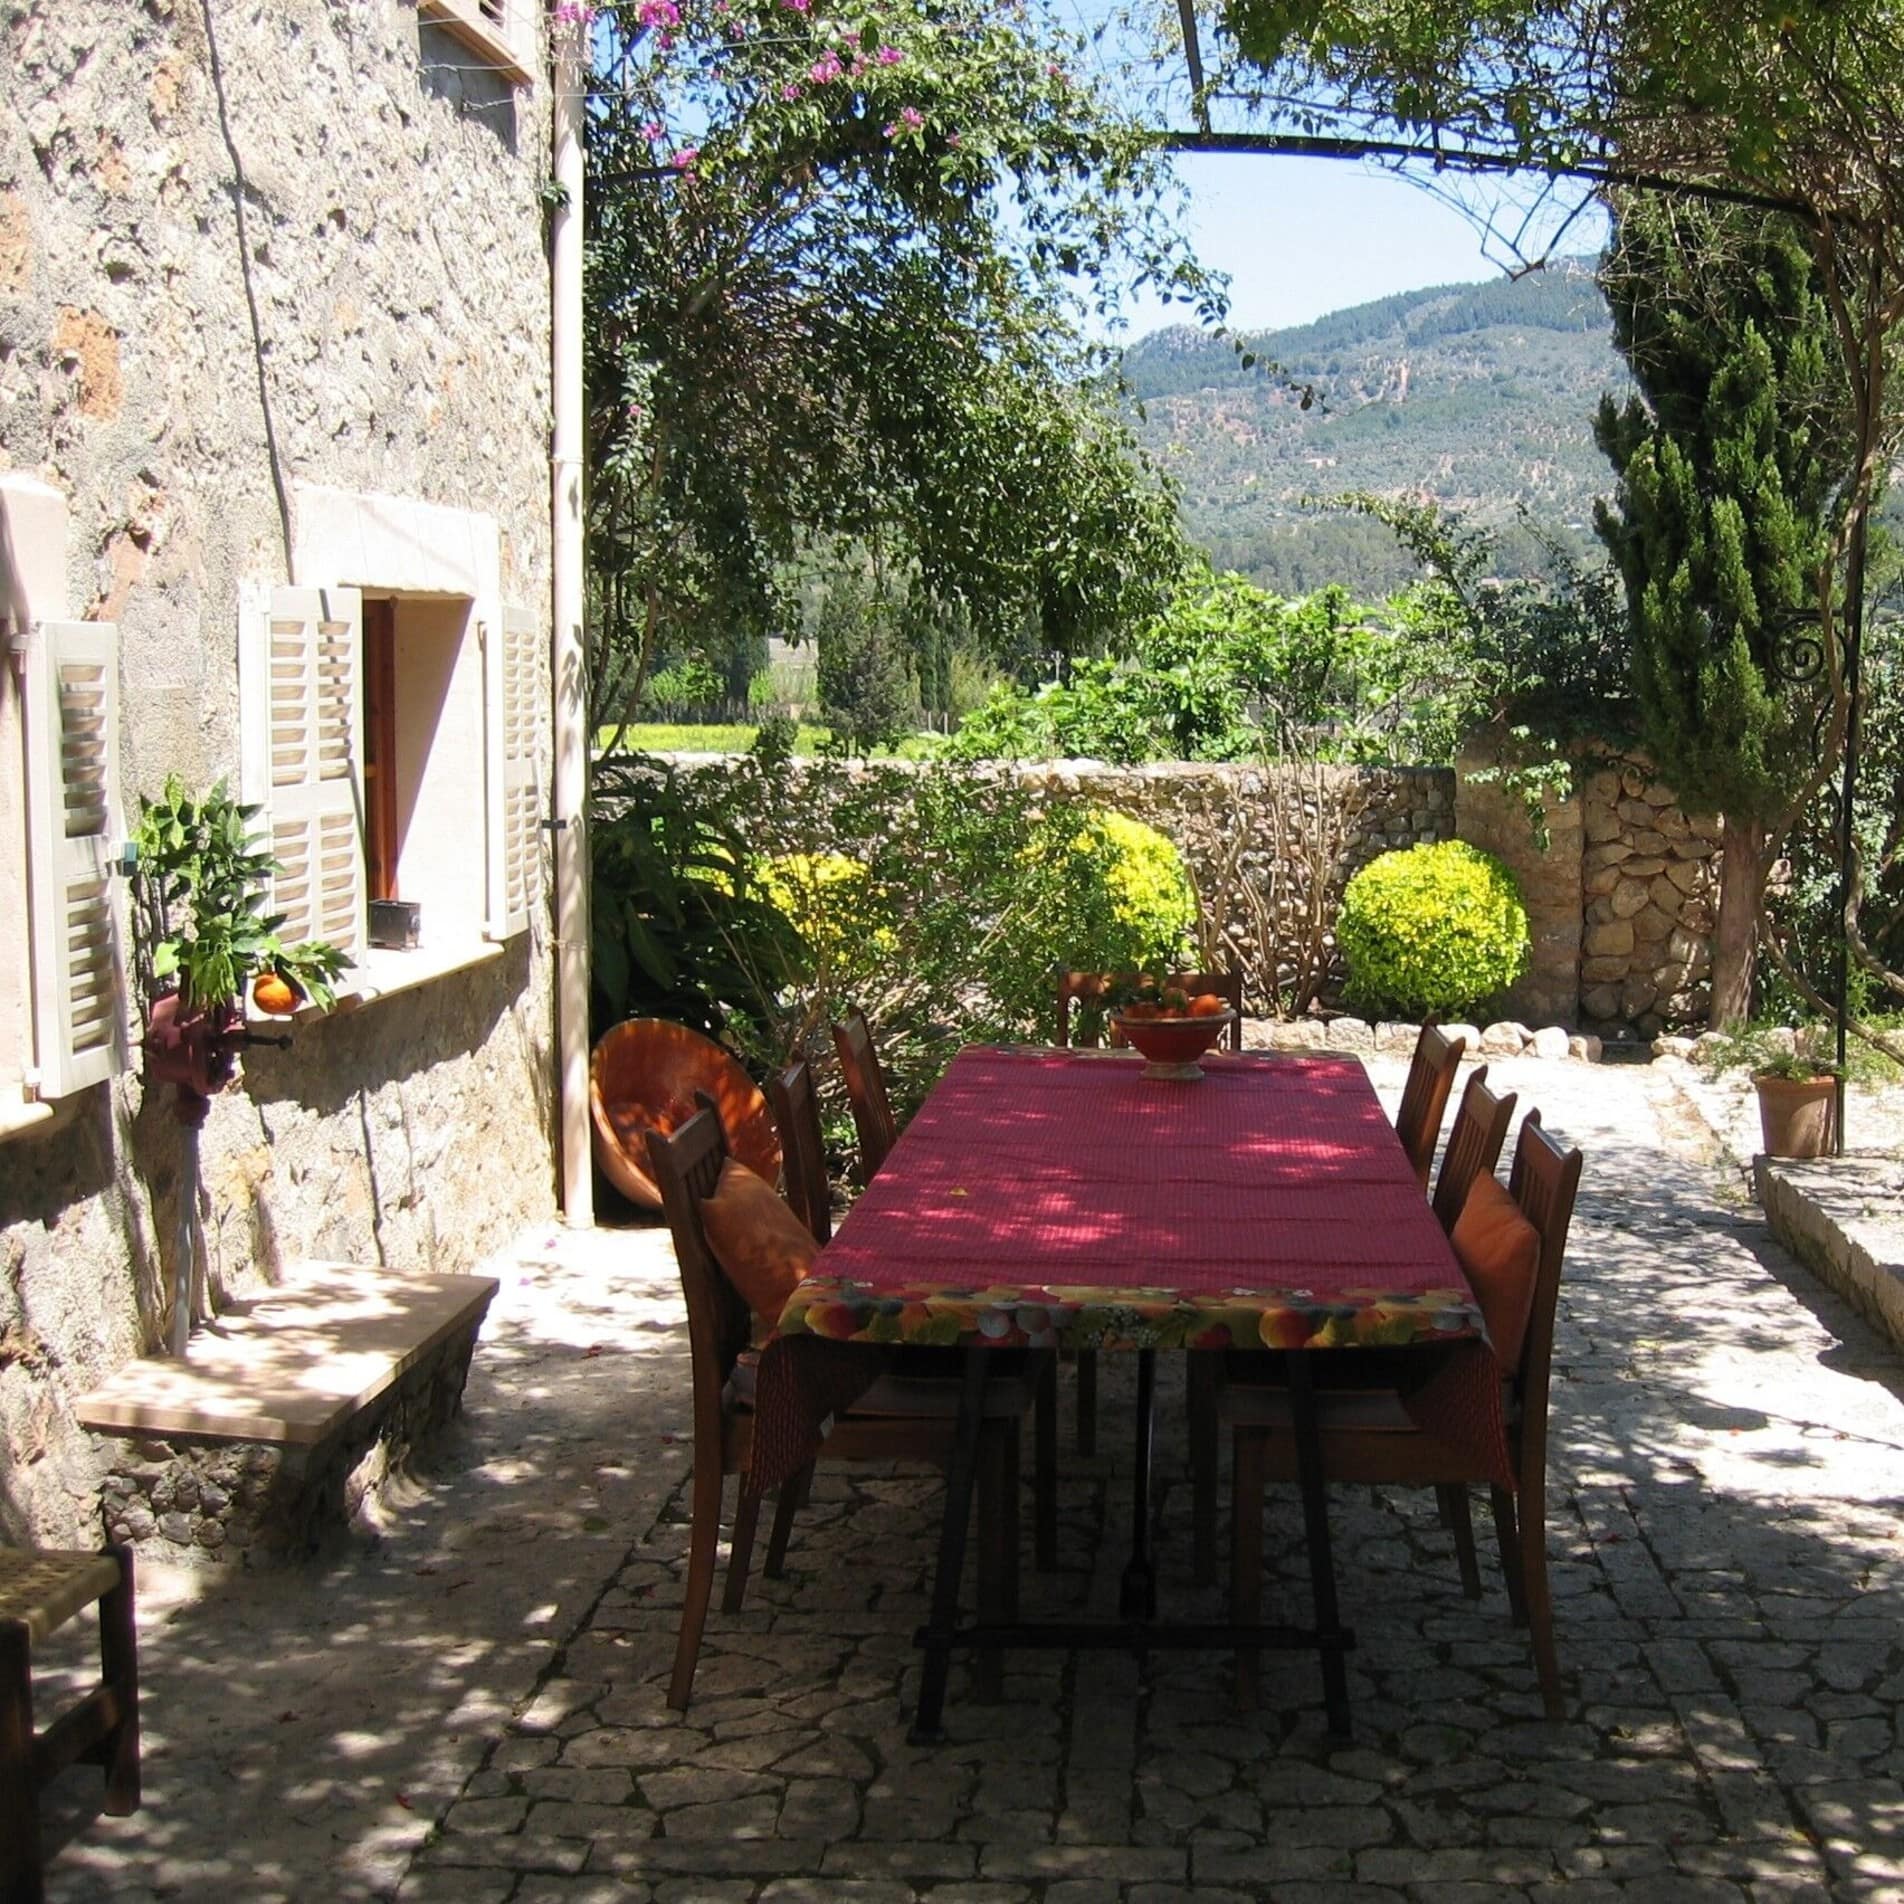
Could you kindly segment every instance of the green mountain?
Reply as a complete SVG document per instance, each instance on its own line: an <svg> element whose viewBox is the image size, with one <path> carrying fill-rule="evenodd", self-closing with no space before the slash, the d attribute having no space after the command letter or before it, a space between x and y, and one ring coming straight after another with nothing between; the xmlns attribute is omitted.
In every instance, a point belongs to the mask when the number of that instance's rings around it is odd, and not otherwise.
<svg viewBox="0 0 1904 1904"><path fill-rule="evenodd" d="M1186 326L1156 332L1127 348L1122 365L1146 448L1180 485L1185 524L1219 568L1235 568L1281 593L1300 593L1337 580L1363 596L1383 593L1411 578L1413 566L1381 524L1319 505L1348 491L1439 502L1498 532L1503 572L1539 573L1546 565L1538 531L1597 561L1591 521L1592 498L1611 488L1611 470L1592 443L1591 419L1603 391L1623 396L1630 387L1590 265L1570 260L1520 279L1448 286L1401 294L1332 314L1306 326L1220 341Z"/></svg>

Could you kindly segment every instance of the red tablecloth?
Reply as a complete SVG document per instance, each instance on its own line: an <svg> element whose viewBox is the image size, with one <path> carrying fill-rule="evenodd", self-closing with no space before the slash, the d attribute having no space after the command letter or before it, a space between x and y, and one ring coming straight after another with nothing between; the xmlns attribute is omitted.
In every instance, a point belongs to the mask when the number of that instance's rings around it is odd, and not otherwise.
<svg viewBox="0 0 1904 1904"><path fill-rule="evenodd" d="M1475 1344L1474 1354L1423 1359L1423 1380L1448 1391L1469 1432L1502 1446L1498 1367L1486 1347L1482 1316L1365 1074L1354 1060L1211 1054L1200 1082L1147 1079L1136 1055L971 1047L958 1056L785 1310L759 1370L753 1484L773 1487L816 1452L827 1415L849 1405L884 1365L873 1345L1103 1348L1321 1349Z"/></svg>

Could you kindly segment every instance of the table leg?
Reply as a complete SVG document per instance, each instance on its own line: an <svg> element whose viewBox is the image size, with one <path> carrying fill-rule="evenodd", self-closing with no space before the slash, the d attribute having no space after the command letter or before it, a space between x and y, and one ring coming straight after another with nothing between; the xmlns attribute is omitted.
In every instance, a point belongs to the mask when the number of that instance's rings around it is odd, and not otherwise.
<svg viewBox="0 0 1904 1904"><path fill-rule="evenodd" d="M957 1627L958 1597L974 1488L985 1388L989 1374L990 1352L984 1349L967 1349L954 1444L947 1473L944 1510L929 1624L924 1633L924 1655L918 1704L908 1741L914 1744L942 1744L944 1737L942 1716L952 1645Z"/></svg>
<svg viewBox="0 0 1904 1904"><path fill-rule="evenodd" d="M1155 1374L1155 1350L1146 1349L1139 1351L1132 1508L1132 1550L1121 1580L1120 1615L1126 1619L1154 1619L1157 1603L1155 1575L1149 1553L1150 1486L1152 1457Z"/></svg>
<svg viewBox="0 0 1904 1904"><path fill-rule="evenodd" d="M1340 1625L1330 1541L1325 1488L1309 1355L1299 1350L1285 1354L1312 1584L1316 1641L1320 1651L1326 1709L1331 1733L1346 1740L1351 1734L1344 1647L1349 1642Z"/></svg>

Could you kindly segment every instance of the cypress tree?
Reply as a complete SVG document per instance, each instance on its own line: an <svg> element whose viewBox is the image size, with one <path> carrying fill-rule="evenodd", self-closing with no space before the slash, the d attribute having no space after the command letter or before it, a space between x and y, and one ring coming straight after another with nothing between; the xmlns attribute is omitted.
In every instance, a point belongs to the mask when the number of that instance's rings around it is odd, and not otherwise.
<svg viewBox="0 0 1904 1904"><path fill-rule="evenodd" d="M1702 207L1637 194L1617 205L1616 240L1601 268L1616 340L1640 391L1622 406L1603 398L1595 435L1619 477L1613 504L1596 506L1596 527L1623 576L1632 625L1634 688L1645 738L1661 770L1690 809L1724 816L1724 847L1714 943L1710 1023L1730 1026L1750 1014L1758 910L1773 859L1812 761L1827 681L1794 679L1794 648L1831 578L1833 508L1850 471L1853 442L1832 377L1830 317L1803 234L1783 215Z"/></svg>

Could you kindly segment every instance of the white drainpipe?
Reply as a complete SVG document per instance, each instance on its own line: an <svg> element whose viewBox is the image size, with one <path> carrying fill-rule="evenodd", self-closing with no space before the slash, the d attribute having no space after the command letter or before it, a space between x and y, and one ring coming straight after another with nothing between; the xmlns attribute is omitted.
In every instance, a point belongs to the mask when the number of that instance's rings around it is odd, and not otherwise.
<svg viewBox="0 0 1904 1904"><path fill-rule="evenodd" d="M589 931L586 796L588 751L586 677L583 641L584 551L582 520L583 340L583 86L587 28L553 25L553 170L559 197L552 228L552 560L554 783L560 1144L563 1212L570 1227L593 1228L594 1220L588 1081Z"/></svg>

